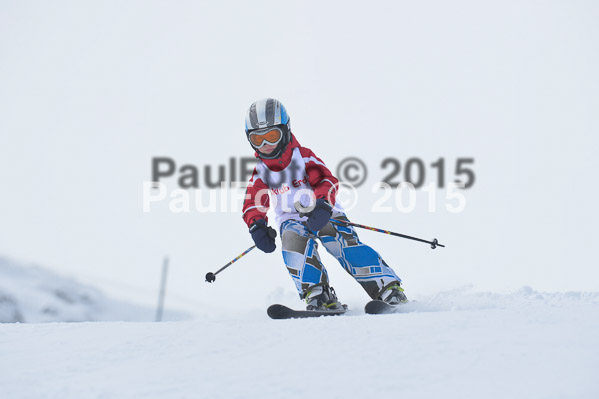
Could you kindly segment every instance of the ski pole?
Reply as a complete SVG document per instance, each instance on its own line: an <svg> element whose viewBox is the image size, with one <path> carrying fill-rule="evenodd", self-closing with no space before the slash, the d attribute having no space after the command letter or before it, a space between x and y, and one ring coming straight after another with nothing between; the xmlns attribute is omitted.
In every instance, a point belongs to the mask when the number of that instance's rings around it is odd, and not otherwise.
<svg viewBox="0 0 599 399"><path fill-rule="evenodd" d="M441 247L445 247L445 245L440 244L436 238L431 241L426 240L407 235L393 232L377 228L372 227L350 222L332 218L331 217L330 221L338 224L345 225L362 228L403 238L417 241L430 244L432 249L434 249L438 246Z"/></svg>
<svg viewBox="0 0 599 399"><path fill-rule="evenodd" d="M207 282L211 283L215 281L215 276L219 273L224 270L232 264L248 253L256 247L257 246L253 245L245 251L222 267L220 269L213 273L212 272L208 272L205 277Z"/></svg>
<svg viewBox="0 0 599 399"><path fill-rule="evenodd" d="M445 247L445 245L439 244L437 239L435 238L431 241L426 240L407 235L402 234L389 231L359 224L332 218L331 217L330 221L338 224L362 228L403 238L413 240L430 244L432 249L435 249L437 246L441 247ZM314 209L310 207L304 207L299 200L293 204L299 213L299 217L308 216L307 213Z"/></svg>
<svg viewBox="0 0 599 399"><path fill-rule="evenodd" d="M255 248L256 248L256 245L253 245L245 251L232 260L215 272L214 273L210 272L207 273L205 277L205 281L211 283L215 281L215 276L219 273L227 268ZM277 235L275 230L270 229L268 234L273 238L276 238Z"/></svg>

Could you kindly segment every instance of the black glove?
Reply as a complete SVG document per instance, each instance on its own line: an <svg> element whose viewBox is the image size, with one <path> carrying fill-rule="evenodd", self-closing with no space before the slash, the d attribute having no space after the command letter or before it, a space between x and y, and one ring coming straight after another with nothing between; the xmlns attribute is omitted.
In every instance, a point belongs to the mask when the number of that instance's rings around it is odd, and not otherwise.
<svg viewBox="0 0 599 399"><path fill-rule="evenodd" d="M277 235L276 230L271 227L267 226L265 219L259 219L254 222L250 227L249 231L255 243L257 248L267 253L271 253L276 249L275 238Z"/></svg>
<svg viewBox="0 0 599 399"><path fill-rule="evenodd" d="M321 198L316 200L314 209L310 212L305 215L308 216L307 225L310 230L317 232L325 226L329 221L332 215L332 207L325 199Z"/></svg>

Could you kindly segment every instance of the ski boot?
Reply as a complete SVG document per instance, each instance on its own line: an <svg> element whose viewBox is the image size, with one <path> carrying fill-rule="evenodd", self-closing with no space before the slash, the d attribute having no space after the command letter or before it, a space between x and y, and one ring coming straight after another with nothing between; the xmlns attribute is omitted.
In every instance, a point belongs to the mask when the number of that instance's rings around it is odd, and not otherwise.
<svg viewBox="0 0 599 399"><path fill-rule="evenodd" d="M391 305L397 305L401 303L405 303L409 301L404 293L403 287L402 289L399 282L391 285L386 288L380 295L379 299Z"/></svg>
<svg viewBox="0 0 599 399"><path fill-rule="evenodd" d="M318 310L320 311L325 310L343 310L347 308L347 306L340 303L337 298L333 288L325 284L319 284L311 287L304 293L304 298L306 301L308 311Z"/></svg>

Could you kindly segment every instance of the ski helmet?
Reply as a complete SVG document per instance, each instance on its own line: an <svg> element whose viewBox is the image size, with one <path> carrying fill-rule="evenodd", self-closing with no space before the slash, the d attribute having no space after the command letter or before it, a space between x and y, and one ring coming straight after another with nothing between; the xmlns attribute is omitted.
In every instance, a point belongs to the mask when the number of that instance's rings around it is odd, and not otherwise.
<svg viewBox="0 0 599 399"><path fill-rule="evenodd" d="M249 108L246 115L245 124L245 128L247 139L255 150L259 152L261 158L268 159L275 159L281 156L291 141L290 119L284 106L277 99L267 98L254 102ZM258 150L266 143L276 144L269 140L269 133L277 129L281 135L275 140L277 147L269 154L263 154ZM252 138L258 137L259 145ZM276 132L274 137L277 137Z"/></svg>

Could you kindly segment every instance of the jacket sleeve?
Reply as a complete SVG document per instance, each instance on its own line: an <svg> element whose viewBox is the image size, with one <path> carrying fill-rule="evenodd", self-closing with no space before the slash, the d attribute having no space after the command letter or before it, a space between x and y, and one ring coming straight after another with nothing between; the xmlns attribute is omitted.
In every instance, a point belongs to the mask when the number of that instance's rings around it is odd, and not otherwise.
<svg viewBox="0 0 599 399"><path fill-rule="evenodd" d="M261 219L268 221L266 214L269 208L269 198L268 187L262 180L257 173L256 167L253 172L253 173L246 191L243 207L243 213L242 217L249 228L256 220Z"/></svg>
<svg viewBox="0 0 599 399"><path fill-rule="evenodd" d="M321 159L316 156L311 150L305 147L300 147L300 152L304 161L309 182L313 189L317 199L322 198L326 199L331 205L335 205L335 201L338 184L338 179L333 176L333 175Z"/></svg>

